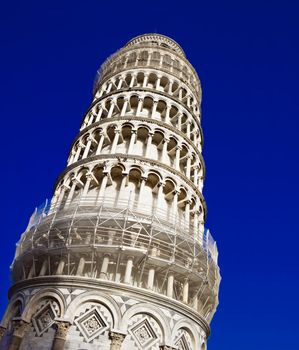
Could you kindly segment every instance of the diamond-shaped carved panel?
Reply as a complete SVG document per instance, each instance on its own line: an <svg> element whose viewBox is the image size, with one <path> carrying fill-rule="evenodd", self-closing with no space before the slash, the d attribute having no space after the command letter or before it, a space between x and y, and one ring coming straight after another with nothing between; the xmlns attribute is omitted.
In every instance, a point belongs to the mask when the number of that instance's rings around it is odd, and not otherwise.
<svg viewBox="0 0 299 350"><path fill-rule="evenodd" d="M191 349L186 338L185 334L181 334L183 335L176 341L175 345L177 346L178 350L191 350Z"/></svg>
<svg viewBox="0 0 299 350"><path fill-rule="evenodd" d="M146 318L145 318L136 324L135 324L130 328L130 332L132 335L139 348L144 350L147 349L152 346L158 341L158 337L150 323L148 319Z"/></svg>
<svg viewBox="0 0 299 350"><path fill-rule="evenodd" d="M54 322L54 320L57 315L56 311L53 306L51 302L49 302L46 304L33 316L32 321L35 330L38 336L42 335L42 334L52 326Z"/></svg>
<svg viewBox="0 0 299 350"><path fill-rule="evenodd" d="M78 318L75 322L77 326L82 334L87 343L88 342L89 342L104 332L108 327L107 323L105 321L101 316L99 311L97 307L93 307L93 308Z"/></svg>

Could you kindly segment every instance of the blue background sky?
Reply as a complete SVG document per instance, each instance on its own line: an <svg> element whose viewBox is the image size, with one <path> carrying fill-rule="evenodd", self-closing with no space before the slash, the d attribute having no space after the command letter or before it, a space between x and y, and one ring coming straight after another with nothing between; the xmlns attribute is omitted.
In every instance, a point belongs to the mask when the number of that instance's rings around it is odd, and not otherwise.
<svg viewBox="0 0 299 350"><path fill-rule="evenodd" d="M207 224L217 241L220 254L219 261L223 278L220 293L220 305L211 326L212 332L209 343L209 350L299 350L298 325L299 288L298 269L298 127L299 19L298 2L287 1L170 1L152 2L138 1L107 2L87 1L12 1L1 6L0 18L1 53L0 57L1 163L1 200L0 311L2 315L7 303L7 290L9 286L9 267L14 255L15 244L24 229L35 206L51 195L55 179L65 166L70 144L77 133L82 116L91 101L93 80L98 67L107 57L136 35L149 32L157 32L170 36L181 45L200 76L203 89L203 126L205 138L204 155L207 171L204 193L209 211Z"/></svg>

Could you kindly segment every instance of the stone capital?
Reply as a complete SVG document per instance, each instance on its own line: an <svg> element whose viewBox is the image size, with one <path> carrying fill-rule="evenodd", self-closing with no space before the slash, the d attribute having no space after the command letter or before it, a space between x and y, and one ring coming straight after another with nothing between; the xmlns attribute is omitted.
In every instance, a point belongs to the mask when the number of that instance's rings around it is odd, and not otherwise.
<svg viewBox="0 0 299 350"><path fill-rule="evenodd" d="M126 334L119 331L113 330L111 330L109 334L109 336L111 340L111 345L110 349L113 350L117 350L121 348L121 345L124 340L126 336Z"/></svg>
<svg viewBox="0 0 299 350"><path fill-rule="evenodd" d="M67 336L69 329L71 325L70 322L66 321L62 321L58 320L55 323L56 331L55 338L59 338L65 340Z"/></svg>
<svg viewBox="0 0 299 350"><path fill-rule="evenodd" d="M13 331L13 335L21 338L23 337L26 331L29 324L29 323L24 320L23 319L19 317L14 317L12 321Z"/></svg>
<svg viewBox="0 0 299 350"><path fill-rule="evenodd" d="M0 325L0 342L3 337L6 331L6 327Z"/></svg>
<svg viewBox="0 0 299 350"><path fill-rule="evenodd" d="M86 178L91 180L94 179L94 176L92 172L88 172L87 174L86 172Z"/></svg>

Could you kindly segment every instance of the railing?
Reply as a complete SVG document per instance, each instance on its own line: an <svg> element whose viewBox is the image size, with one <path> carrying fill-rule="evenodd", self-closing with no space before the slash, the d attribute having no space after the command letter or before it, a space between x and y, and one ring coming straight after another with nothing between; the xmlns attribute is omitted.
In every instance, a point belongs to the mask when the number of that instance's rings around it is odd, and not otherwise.
<svg viewBox="0 0 299 350"><path fill-rule="evenodd" d="M111 231L113 227L113 242L121 245L149 249L153 242L158 244L161 257L170 258L174 253L183 260L185 265L188 260L188 249L190 253L190 258L202 251L217 264L218 253L216 244L209 231L200 223L193 219L186 220L182 211L174 214L171 210L160 208L155 205L142 204L130 198L126 199L106 197L84 196L80 195L70 201L65 201L57 204L46 201L34 211L29 221L27 228L20 241L16 256L20 255L30 248L41 246L54 247L79 244L77 237L81 236L79 245L94 243L109 245L111 241ZM56 237L54 237L52 232L55 227ZM93 236L89 235L93 229Z"/></svg>

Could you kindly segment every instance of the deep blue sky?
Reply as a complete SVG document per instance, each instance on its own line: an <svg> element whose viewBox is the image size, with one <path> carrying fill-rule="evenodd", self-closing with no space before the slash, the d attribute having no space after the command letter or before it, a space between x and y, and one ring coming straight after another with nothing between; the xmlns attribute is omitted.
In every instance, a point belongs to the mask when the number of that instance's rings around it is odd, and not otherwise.
<svg viewBox="0 0 299 350"><path fill-rule="evenodd" d="M0 311L2 315L7 302L7 290L9 286L9 267L14 255L15 244L25 227L34 207L50 196L55 179L64 168L70 144L78 131L81 119L91 100L93 80L98 67L107 57L133 37L142 33L157 32L170 36L181 45L200 76L203 89L203 126L205 138L204 153L207 171L204 193L209 209L207 224L217 241L220 254L219 261L223 278L220 293L220 305L213 321L209 350L298 350L298 296L299 292L298 263L298 149L299 103L298 99L299 47L299 3L288 1L185 1L124 1L120 2L104 1L16 1L2 3L0 14L1 52L0 58L1 120L1 200Z"/></svg>

